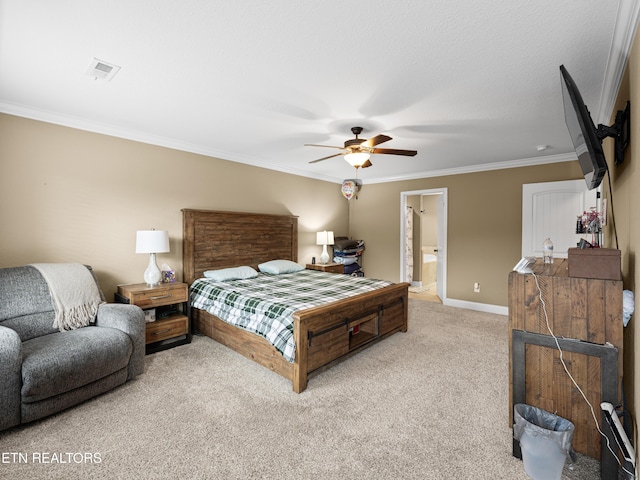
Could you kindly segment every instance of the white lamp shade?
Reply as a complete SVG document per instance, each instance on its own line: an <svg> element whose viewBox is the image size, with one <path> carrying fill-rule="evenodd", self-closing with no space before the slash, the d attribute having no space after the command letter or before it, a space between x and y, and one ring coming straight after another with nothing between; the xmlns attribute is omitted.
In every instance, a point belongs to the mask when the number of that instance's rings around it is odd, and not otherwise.
<svg viewBox="0 0 640 480"><path fill-rule="evenodd" d="M355 153L349 153L344 155L344 159L351 165L356 168L358 168L364 164L370 157L369 153L363 152L357 152Z"/></svg>
<svg viewBox="0 0 640 480"><path fill-rule="evenodd" d="M319 245L333 245L334 243L334 235L333 231L326 231L326 230L321 232L317 232L316 240L316 244Z"/></svg>
<svg viewBox="0 0 640 480"><path fill-rule="evenodd" d="M169 244L169 236L167 231L161 230L145 230L136 232L136 253L165 253L170 251Z"/></svg>

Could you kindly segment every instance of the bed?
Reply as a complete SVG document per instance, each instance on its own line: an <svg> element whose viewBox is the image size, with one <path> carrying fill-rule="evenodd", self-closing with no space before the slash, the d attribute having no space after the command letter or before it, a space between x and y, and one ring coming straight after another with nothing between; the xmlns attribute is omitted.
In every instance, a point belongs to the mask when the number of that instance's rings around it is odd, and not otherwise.
<svg viewBox="0 0 640 480"><path fill-rule="evenodd" d="M265 338L233 325L202 309L191 307L190 314L194 329L290 380L294 391L299 393L305 390L309 379L333 365L397 332L407 332L408 283L388 283L379 288L325 304L297 310L292 314L295 351L293 361L289 361ZM259 264L272 260L289 260L297 263L298 239L298 220L296 216L187 209L183 209L183 258L184 280L192 287L207 271L246 266L258 269Z"/></svg>

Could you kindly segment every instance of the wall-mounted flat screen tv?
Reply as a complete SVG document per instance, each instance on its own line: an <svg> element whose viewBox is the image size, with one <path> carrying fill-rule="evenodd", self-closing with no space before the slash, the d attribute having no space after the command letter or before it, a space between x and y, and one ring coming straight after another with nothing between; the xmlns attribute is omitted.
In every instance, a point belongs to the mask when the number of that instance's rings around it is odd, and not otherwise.
<svg viewBox="0 0 640 480"><path fill-rule="evenodd" d="M560 65L565 121L574 146L588 189L595 189L600 185L607 170L607 165L602 146L602 142L597 133L597 129L594 124L590 114L575 83L565 67Z"/></svg>

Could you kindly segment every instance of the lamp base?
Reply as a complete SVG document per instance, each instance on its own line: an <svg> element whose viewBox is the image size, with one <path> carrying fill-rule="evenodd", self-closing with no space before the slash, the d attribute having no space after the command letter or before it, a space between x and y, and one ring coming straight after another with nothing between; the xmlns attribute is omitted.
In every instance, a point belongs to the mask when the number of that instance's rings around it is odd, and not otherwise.
<svg viewBox="0 0 640 480"><path fill-rule="evenodd" d="M160 284L161 276L161 272L156 262L156 254L151 252L150 257L149 264L144 274L144 279L145 283L149 286L155 286Z"/></svg>
<svg viewBox="0 0 640 480"><path fill-rule="evenodd" d="M323 245L323 250L319 258L319 263L321 264L325 264L329 263L330 257L327 250L327 245Z"/></svg>

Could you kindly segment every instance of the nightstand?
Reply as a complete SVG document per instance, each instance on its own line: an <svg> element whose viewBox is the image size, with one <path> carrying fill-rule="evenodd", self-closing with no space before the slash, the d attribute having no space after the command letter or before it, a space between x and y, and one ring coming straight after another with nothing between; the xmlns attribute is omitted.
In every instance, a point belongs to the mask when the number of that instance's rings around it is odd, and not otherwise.
<svg viewBox="0 0 640 480"><path fill-rule="evenodd" d="M336 263L329 263L327 264L306 264L306 269L316 270L325 272L343 274L344 272L344 265Z"/></svg>
<svg viewBox="0 0 640 480"><path fill-rule="evenodd" d="M152 353L176 346L191 343L191 329L188 311L188 284L178 282L170 282L150 287L145 283L118 285L115 297L115 302L134 304L145 310L145 318L155 316L155 321L146 322L146 354Z"/></svg>

